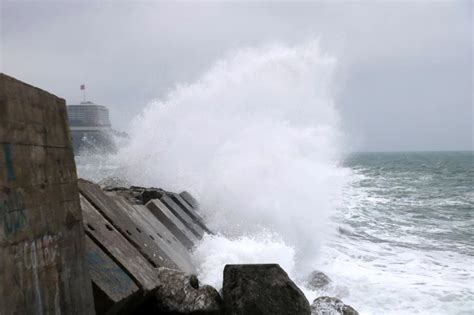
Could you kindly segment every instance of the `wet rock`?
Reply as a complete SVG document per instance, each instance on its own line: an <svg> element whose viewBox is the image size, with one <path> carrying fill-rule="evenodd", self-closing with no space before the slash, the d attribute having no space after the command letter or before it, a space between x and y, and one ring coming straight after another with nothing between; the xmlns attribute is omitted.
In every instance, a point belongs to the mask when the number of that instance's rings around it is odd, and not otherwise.
<svg viewBox="0 0 474 315"><path fill-rule="evenodd" d="M289 314L298 315L303 314L310 315L310 307L309 303L302 292L293 282L288 276L286 272L277 264L256 264L254 265L226 265L224 270L223 291L223 296L226 315L241 314L266 314L270 315Z"/></svg>
<svg viewBox="0 0 474 315"><path fill-rule="evenodd" d="M358 315L359 313L353 308L349 305L344 304L341 300L334 297L323 296L315 299L311 306L311 314L314 315Z"/></svg>
<svg viewBox="0 0 474 315"><path fill-rule="evenodd" d="M108 186L103 189L106 191L113 192L124 197L133 204L141 205L145 205L149 201L153 199L158 199L162 197L167 192L159 188L152 187L148 188L137 186L131 186L128 188L122 187Z"/></svg>
<svg viewBox="0 0 474 315"><path fill-rule="evenodd" d="M320 271L313 271L310 275L308 279L308 287L311 289L315 289L320 290L326 288L332 281L327 275Z"/></svg>
<svg viewBox="0 0 474 315"><path fill-rule="evenodd" d="M129 182L126 180L122 178L114 176L113 176L102 179L97 184L103 188L112 190L113 189L118 188L120 189L121 188L129 185Z"/></svg>
<svg viewBox="0 0 474 315"><path fill-rule="evenodd" d="M217 290L212 287L207 285L200 287L196 276L187 274L171 269L161 267L157 269L159 282L158 286L149 293L146 300L137 310L134 314L170 314L215 315L222 314L223 304L222 300Z"/></svg>
<svg viewBox="0 0 474 315"><path fill-rule="evenodd" d="M186 191L184 191L179 194L192 208L197 209L199 208L199 204L197 200L188 192Z"/></svg>
<svg viewBox="0 0 474 315"><path fill-rule="evenodd" d="M158 199L162 197L165 193L163 190L154 188L150 188L152 189L145 189L140 195L139 199L141 202L141 204L145 205L149 201L153 199Z"/></svg>

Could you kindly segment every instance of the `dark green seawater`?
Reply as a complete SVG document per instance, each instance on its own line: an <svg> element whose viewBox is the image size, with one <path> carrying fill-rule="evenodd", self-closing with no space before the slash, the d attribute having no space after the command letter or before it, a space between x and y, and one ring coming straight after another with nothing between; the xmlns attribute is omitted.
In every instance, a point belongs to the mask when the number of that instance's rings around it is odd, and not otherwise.
<svg viewBox="0 0 474 315"><path fill-rule="evenodd" d="M474 314L474 152L400 152L396 153L356 153L346 159L345 166L352 170L352 180L346 191L344 203L334 218L338 228L338 235L326 245L324 260L328 271L337 277L337 282L347 285L347 290L342 292L334 291L357 306L364 314Z"/></svg>

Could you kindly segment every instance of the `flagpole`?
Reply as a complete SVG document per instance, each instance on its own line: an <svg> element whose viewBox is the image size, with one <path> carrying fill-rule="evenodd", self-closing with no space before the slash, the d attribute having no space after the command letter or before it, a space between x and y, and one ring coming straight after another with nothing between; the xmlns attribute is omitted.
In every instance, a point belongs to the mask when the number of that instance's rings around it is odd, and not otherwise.
<svg viewBox="0 0 474 315"><path fill-rule="evenodd" d="M82 90L83 96L83 102L87 101L86 100L86 97L85 84L81 84L80 86L80 90Z"/></svg>

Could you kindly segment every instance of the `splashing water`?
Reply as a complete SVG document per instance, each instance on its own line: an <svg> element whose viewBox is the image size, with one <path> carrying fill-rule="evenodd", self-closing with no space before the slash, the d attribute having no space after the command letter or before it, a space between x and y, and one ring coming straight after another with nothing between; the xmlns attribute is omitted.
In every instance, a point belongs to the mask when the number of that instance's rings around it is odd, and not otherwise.
<svg viewBox="0 0 474 315"><path fill-rule="evenodd" d="M115 158L115 164L123 165L128 181L142 185L153 185L176 191L188 190L198 198L207 220L218 235L206 237L196 250L194 257L200 267L202 281L221 287L222 268L227 263L280 263L295 278L311 270L317 257L321 238L324 234L327 220L344 180L344 169L337 167L340 156L340 142L339 119L332 97L332 82L336 59L322 54L316 42L294 47L276 46L257 49L244 49L218 62L195 83L179 86L164 99L152 102L133 123L129 145L123 148Z"/></svg>
<svg viewBox="0 0 474 315"><path fill-rule="evenodd" d="M114 176L131 184L156 186L175 191L187 190L197 196L207 223L218 235L206 235L193 251L201 282L221 288L223 266L230 263L279 263L303 290L310 302L319 295L338 296L363 314L472 314L474 309L473 227L472 153L424 153L364 154L349 158L342 168L340 122L331 96L335 59L321 54L316 42L294 47L281 46L241 50L218 62L197 82L176 87L165 99L152 102L134 122L129 143L115 156L82 156L76 158L80 175L97 181L105 177ZM305 288L305 275L314 269L323 270L333 281L328 288L312 291Z"/></svg>

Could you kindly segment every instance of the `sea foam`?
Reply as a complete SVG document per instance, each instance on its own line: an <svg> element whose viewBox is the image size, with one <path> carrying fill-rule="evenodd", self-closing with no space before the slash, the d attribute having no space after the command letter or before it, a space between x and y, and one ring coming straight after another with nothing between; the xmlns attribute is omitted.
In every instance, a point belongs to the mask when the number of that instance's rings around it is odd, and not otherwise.
<svg viewBox="0 0 474 315"><path fill-rule="evenodd" d="M120 166L130 182L159 187L175 191L188 190L199 200L205 219L218 236L207 236L195 249L194 258L198 265L202 281L220 286L223 268L226 263L280 263L295 278L301 277L313 269L318 257L320 241L325 232L327 221L344 181L344 170L339 167L341 142L340 119L333 100L333 75L337 60L322 53L316 41L292 47L281 45L245 49L232 53L217 62L196 82L177 86L165 98L151 102L132 125L129 144L121 149L114 162Z"/></svg>

